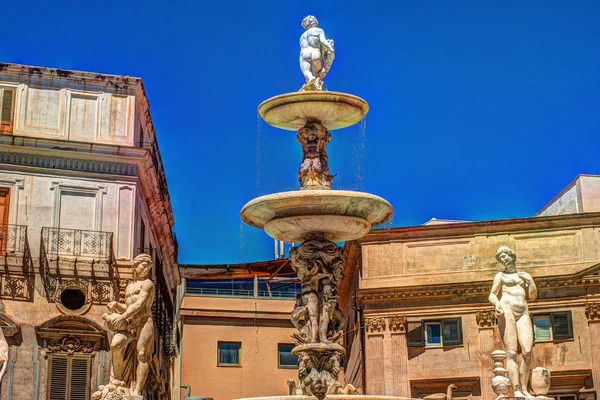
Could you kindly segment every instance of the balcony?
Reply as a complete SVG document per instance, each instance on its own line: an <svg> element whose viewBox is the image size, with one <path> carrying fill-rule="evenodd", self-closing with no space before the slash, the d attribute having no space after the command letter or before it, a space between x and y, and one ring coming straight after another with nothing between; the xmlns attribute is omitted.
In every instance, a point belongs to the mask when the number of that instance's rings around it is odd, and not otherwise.
<svg viewBox="0 0 600 400"><path fill-rule="evenodd" d="M86 301L98 304L104 304L118 298L118 272L115 266L115 260L113 248L113 233L109 232L46 227L41 230L40 253L40 272L49 302L57 301L61 291L67 288L75 287L85 293Z"/></svg>
<svg viewBox="0 0 600 400"><path fill-rule="evenodd" d="M23 301L33 301L35 278L34 270L28 241L27 226L21 225L0 225L0 262L2 265L0 268L0 298Z"/></svg>

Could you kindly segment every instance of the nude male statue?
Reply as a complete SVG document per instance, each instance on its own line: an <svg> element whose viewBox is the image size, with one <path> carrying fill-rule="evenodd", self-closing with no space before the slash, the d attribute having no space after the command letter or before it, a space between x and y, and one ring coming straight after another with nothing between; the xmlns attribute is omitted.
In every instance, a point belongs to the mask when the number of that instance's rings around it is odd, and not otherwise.
<svg viewBox="0 0 600 400"><path fill-rule="evenodd" d="M514 392L514 397L535 397L527 392L531 362L531 353L534 339L532 325L528 310L527 299L536 300L538 293L537 288L530 273L516 271L516 254L508 246L500 246L496 252L496 258L504 267L504 271L497 273L493 281L491 292L488 300L495 306L496 314L499 320L499 325L507 355L507 366L508 376ZM521 354L523 361L519 369L517 358L518 344L521 348Z"/></svg>
<svg viewBox="0 0 600 400"><path fill-rule="evenodd" d="M302 20L302 27L307 30L301 35L300 42L300 68L306 80L306 82L301 90L323 90L323 84L322 80L328 72L335 57L335 52L332 40L326 39L324 31L318 27L318 20L313 16L309 15Z"/></svg>
<svg viewBox="0 0 600 400"><path fill-rule="evenodd" d="M151 309L154 297L154 284L147 276L152 267L152 258L146 254L140 254L133 261L133 282L126 287L125 294L125 304L113 301L107 304L110 313L106 313L101 317L108 322L109 329L115 332L110 346L112 355L113 373L111 380L122 380L125 352L127 344L134 340L137 340L137 358L138 362L135 385L131 394L140 395L148 375L154 331Z"/></svg>

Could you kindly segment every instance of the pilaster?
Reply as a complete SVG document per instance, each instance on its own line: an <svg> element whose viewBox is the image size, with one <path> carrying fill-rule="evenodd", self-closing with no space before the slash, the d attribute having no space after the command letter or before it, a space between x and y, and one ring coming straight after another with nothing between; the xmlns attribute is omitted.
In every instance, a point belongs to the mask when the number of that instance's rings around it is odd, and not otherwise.
<svg viewBox="0 0 600 400"><path fill-rule="evenodd" d="M600 394L600 346L594 344L600 343L600 302L587 304L585 307L585 313L588 320L591 347L592 369L594 388Z"/></svg>
<svg viewBox="0 0 600 400"><path fill-rule="evenodd" d="M390 353L392 376L392 392L385 395L389 395L409 397L410 393L407 370L408 366L408 351L406 343L406 316L392 316L388 318L391 349Z"/></svg>
<svg viewBox="0 0 600 400"><path fill-rule="evenodd" d="M494 351L494 331L497 325L495 311L490 310L476 312L476 321L478 325L479 351L479 362L480 368L482 400L495 400L497 396L492 389L492 383L494 364L490 354Z"/></svg>
<svg viewBox="0 0 600 400"><path fill-rule="evenodd" d="M383 317L367 317L365 320L365 331L366 335L365 342L365 373L366 377L365 388L366 394L380 394L384 393L384 371L385 371L383 359L384 359L384 339L386 328L386 319Z"/></svg>

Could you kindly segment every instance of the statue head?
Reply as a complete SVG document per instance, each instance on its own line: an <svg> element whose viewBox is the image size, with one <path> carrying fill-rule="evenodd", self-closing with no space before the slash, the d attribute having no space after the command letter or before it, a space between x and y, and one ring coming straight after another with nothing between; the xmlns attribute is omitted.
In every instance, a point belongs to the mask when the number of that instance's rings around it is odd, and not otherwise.
<svg viewBox="0 0 600 400"><path fill-rule="evenodd" d="M301 24L304 29L307 30L313 27L317 27L318 25L318 21L315 16L309 15L303 19L302 24Z"/></svg>
<svg viewBox="0 0 600 400"><path fill-rule="evenodd" d="M153 264L151 256L147 254L140 254L134 258L133 263L133 272L134 278L142 279L146 277L151 269Z"/></svg>
<svg viewBox="0 0 600 400"><path fill-rule="evenodd" d="M512 249L507 246L503 245L498 248L496 252L496 260L500 263L506 267L507 266L516 262L517 257L515 253Z"/></svg>

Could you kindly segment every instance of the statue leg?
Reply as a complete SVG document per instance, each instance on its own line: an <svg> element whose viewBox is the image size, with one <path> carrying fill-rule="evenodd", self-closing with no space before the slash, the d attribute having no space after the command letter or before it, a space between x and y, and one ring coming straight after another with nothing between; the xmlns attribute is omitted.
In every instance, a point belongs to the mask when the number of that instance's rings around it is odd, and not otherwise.
<svg viewBox="0 0 600 400"><path fill-rule="evenodd" d="M123 380L124 357L127 344L131 341L131 337L125 333L117 332L113 337L110 345L112 356L112 379Z"/></svg>
<svg viewBox="0 0 600 400"><path fill-rule="evenodd" d="M514 316L508 307L504 311L504 317L499 319L501 332L503 337L503 341L507 357L506 369L508 373L508 377L510 381L516 397L521 396L520 391L520 379L518 367L517 352L517 342L518 344L517 335L517 325Z"/></svg>
<svg viewBox="0 0 600 400"><path fill-rule="evenodd" d="M138 364L136 372L136 385L132 394L133 395L140 395L141 391L145 384L149 370L149 360L151 356L151 350L153 342L153 331L154 329L152 320L148 319L147 321L139 332L137 344L137 354Z"/></svg>
<svg viewBox="0 0 600 400"><path fill-rule="evenodd" d="M526 397L533 397L527 392L528 387L532 355L533 339L533 329L531 321L528 314L524 314L517 322L518 339L521 349L521 353L523 360L521 364L519 373L520 377L521 390Z"/></svg>
<svg viewBox="0 0 600 400"><path fill-rule="evenodd" d="M300 68L305 78L307 83L314 80L315 76L311 73L310 66L311 68L311 64L310 62L305 60L301 55L300 58Z"/></svg>
<svg viewBox="0 0 600 400"><path fill-rule="evenodd" d="M310 343L314 343L318 342L318 298L316 293L312 292L307 295L307 305L310 322Z"/></svg>

